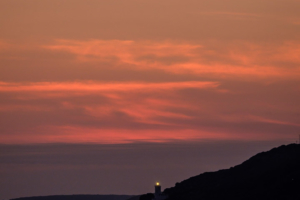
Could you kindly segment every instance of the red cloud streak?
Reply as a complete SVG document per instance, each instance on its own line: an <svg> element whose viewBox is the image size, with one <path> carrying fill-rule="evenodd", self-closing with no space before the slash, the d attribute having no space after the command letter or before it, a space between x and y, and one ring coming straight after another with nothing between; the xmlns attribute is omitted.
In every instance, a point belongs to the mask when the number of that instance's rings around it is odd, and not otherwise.
<svg viewBox="0 0 300 200"><path fill-rule="evenodd" d="M141 83L137 82L121 83L99 83L91 81L85 82L73 82L69 83L63 82L52 82L18 83L12 83L0 82L0 92L32 91L88 91L86 92L93 91L121 91L142 90L170 90L174 89L195 88L215 88L220 85L216 82L203 82L197 81L177 82L155 83Z"/></svg>

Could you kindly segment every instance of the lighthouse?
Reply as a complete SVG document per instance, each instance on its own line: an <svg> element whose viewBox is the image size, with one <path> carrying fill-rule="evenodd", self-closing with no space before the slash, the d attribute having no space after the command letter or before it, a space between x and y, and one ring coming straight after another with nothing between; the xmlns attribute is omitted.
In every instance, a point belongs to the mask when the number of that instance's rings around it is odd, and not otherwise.
<svg viewBox="0 0 300 200"><path fill-rule="evenodd" d="M167 198L168 196L162 193L161 192L161 186L159 182L156 182L155 187L154 199L152 200L163 200Z"/></svg>
<svg viewBox="0 0 300 200"><path fill-rule="evenodd" d="M155 187L155 195L154 193L156 199L158 197L161 195L161 187L159 182L156 182Z"/></svg>

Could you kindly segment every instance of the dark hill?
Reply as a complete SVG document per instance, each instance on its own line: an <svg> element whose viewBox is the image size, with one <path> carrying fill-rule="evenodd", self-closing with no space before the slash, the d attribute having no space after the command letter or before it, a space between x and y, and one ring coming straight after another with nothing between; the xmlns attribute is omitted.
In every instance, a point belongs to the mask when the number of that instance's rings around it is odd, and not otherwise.
<svg viewBox="0 0 300 200"><path fill-rule="evenodd" d="M224 200L273 200L300 200L300 144L289 144L291 145L277 147L267 152L259 153L243 163L232 168L215 172L207 172L175 184L175 187L165 189L164 193L169 195L169 200L215 200L219 199Z"/></svg>
<svg viewBox="0 0 300 200"><path fill-rule="evenodd" d="M12 200L126 200L134 196L130 195L54 195L52 196L40 196L30 197L26 197L11 199Z"/></svg>

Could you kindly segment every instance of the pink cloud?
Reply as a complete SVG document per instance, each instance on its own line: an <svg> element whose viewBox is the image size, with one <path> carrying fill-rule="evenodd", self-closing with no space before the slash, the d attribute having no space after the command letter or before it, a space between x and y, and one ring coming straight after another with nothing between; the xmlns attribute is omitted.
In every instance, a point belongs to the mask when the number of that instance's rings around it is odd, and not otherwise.
<svg viewBox="0 0 300 200"><path fill-rule="evenodd" d="M60 40L53 45L43 47L41 57L47 58L36 61L35 67L29 68L33 62L32 52L25 55L29 62L23 65L19 61L20 66L15 71L30 68L34 77L44 74L45 68L54 75L39 80L49 80L40 82L0 82L1 103L0 107L1 143L23 142L82 142L119 143L141 141L165 142L172 140L218 139L266 139L272 137L289 137L299 130L299 118L292 113L298 113L298 90L300 44L291 42L266 47L256 44L234 42L233 44L210 42L200 45L187 42L171 42L100 40L82 41ZM120 71L124 82L111 80L119 80L113 76ZM86 67L88 72L84 78L80 76ZM77 68L74 76L69 76L73 68ZM112 76L105 78L107 70ZM62 79L55 79L57 74L61 75ZM63 68L63 74L58 73ZM138 77L141 73L145 77ZM87 79L92 75L94 79ZM98 74L102 76L98 79Z"/></svg>
<svg viewBox="0 0 300 200"><path fill-rule="evenodd" d="M60 82L14 83L0 82L0 94L9 94L14 98L13 102L9 101L4 104L0 107L0 111L11 112L23 111L27 112L50 113L60 112L64 110L66 114L70 112L80 111L78 118L90 118L90 120L105 121L109 120L109 124L114 123L118 123L118 118L124 116L128 120L127 124L135 123L142 124L172 126L183 126L172 122L167 122L163 119L183 119L187 120L193 117L172 109L177 109L194 110L198 108L181 100L178 95L178 91L185 89L208 90L218 92L219 83L215 82L203 82L199 81L179 82L151 83L127 82L109 83L91 82ZM92 102L88 102L91 98ZM79 98L82 100L77 100Z"/></svg>
<svg viewBox="0 0 300 200"><path fill-rule="evenodd" d="M201 82L131 83L66 82L19 83L1 82L0 87L0 93L2 100L0 109L1 119L1 128L0 143L32 143L55 142L69 142L76 143L85 142L108 143L149 142L166 142L174 140L226 139L230 140L235 139L263 140L271 138L289 138L298 127L298 118L285 113L289 110L298 111L291 105L278 105L278 89L274 90L274 94L259 93L260 98L268 98L267 104L263 104L245 87L241 85L241 90L228 93L218 92L224 86L214 82ZM280 113L273 117L268 114L270 111ZM257 86L253 85L252 90L258 92ZM275 84L272 90L279 87ZM289 132L288 134L282 134L282 131ZM261 88L270 86L260 85Z"/></svg>
<svg viewBox="0 0 300 200"><path fill-rule="evenodd" d="M80 41L65 40L57 40L57 44L46 46L44 48L55 51L64 51L77 55L77 61L82 62L109 62L118 67L132 67L138 70L160 69L167 72L181 74L190 74L190 73L215 77L239 77L246 78L257 77L266 78L270 77L291 78L299 78L300 74L300 63L299 54L300 46L299 42L289 42L279 45L263 45L240 42L236 42L231 44L211 42L204 45L188 43L189 42L176 42L132 41L110 40L106 41L102 40ZM296 62L298 66L288 67Z"/></svg>
<svg viewBox="0 0 300 200"><path fill-rule="evenodd" d="M25 83L14 83L0 82L0 91L4 92L29 91L86 91L84 92L99 91L107 92L116 91L124 91L145 90L168 90L190 88L215 88L220 85L216 82L205 82L197 81L177 82L155 83L125 82L127 83L109 83L88 81L86 82L47 82Z"/></svg>
<svg viewBox="0 0 300 200"><path fill-rule="evenodd" d="M258 116L249 116L249 119L252 120L262 122L274 124L284 125L288 125L293 126L300 127L300 124L290 122L273 119L270 119Z"/></svg>

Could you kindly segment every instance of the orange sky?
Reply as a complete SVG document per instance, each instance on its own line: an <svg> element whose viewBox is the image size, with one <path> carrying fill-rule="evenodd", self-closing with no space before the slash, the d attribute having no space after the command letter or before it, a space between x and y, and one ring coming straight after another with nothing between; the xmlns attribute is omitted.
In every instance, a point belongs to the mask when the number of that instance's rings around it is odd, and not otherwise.
<svg viewBox="0 0 300 200"><path fill-rule="evenodd" d="M282 139L294 141L300 131L300 1L294 0L252 1L189 0L185 1L173 0L160 1L156 0L113 0L109 1L83 0L36 0L16 1L0 1L0 144L69 142L74 143L90 142L105 143L189 141L208 139L233 140L259 140Z"/></svg>

